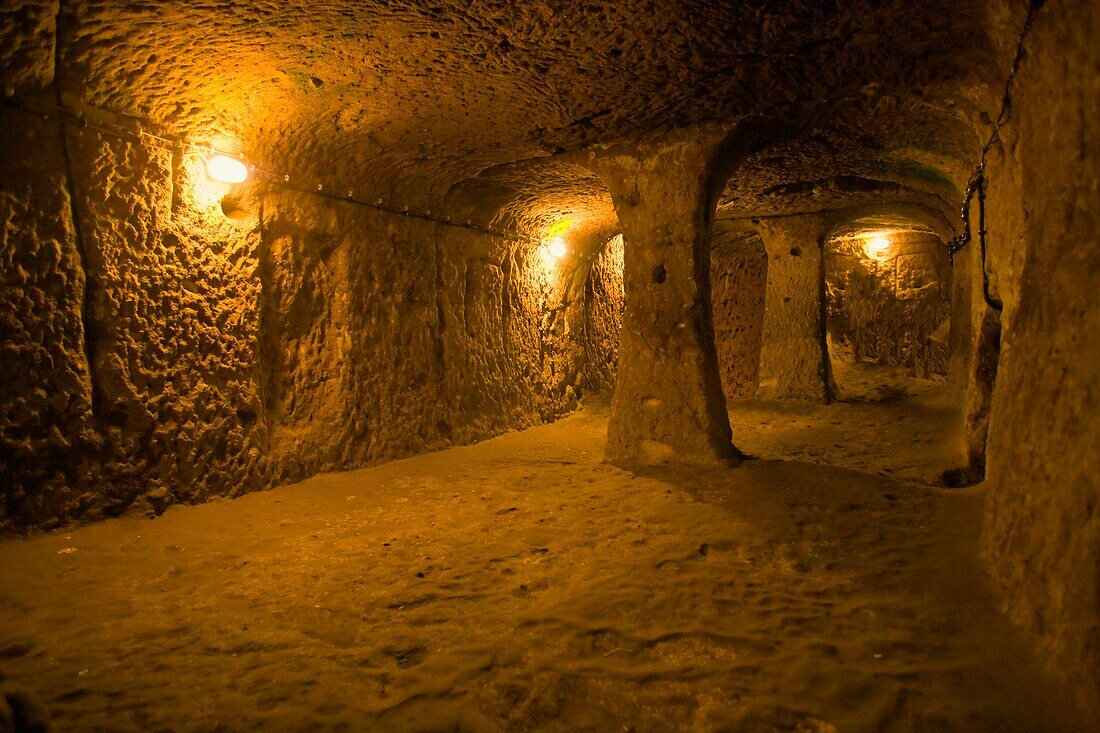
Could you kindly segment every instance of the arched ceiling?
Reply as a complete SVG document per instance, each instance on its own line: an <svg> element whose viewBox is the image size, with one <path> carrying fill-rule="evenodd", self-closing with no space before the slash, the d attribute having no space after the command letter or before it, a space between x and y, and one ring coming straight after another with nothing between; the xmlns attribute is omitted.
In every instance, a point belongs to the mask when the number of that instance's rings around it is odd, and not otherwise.
<svg viewBox="0 0 1100 733"><path fill-rule="evenodd" d="M204 0L168 2L161 0L63 0L57 17L60 81L65 91L89 104L133 115L193 140L237 146L265 164L371 195L436 208L449 198L476 207L478 186L485 186L482 219L504 216L523 227L545 220L546 212L577 212L592 206L590 226L608 211L588 172L556 161L554 156L589 145L698 122L762 117L790 124L795 134L754 156L731 180L720 201L720 213L731 216L822 207L891 190L949 199L973 161L979 134L993 112L1024 4L1015 0L923 0L741 0L532 0Z"/></svg>

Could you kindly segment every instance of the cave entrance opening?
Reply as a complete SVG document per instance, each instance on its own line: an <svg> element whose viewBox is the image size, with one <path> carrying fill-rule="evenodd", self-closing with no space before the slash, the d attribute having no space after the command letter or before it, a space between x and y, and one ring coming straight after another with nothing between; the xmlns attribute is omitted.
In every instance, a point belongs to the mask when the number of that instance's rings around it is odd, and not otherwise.
<svg viewBox="0 0 1100 733"><path fill-rule="evenodd" d="M944 242L932 231L918 223L868 218L855 221L834 233L825 244L826 341L838 401L879 402L904 398L916 385L946 381L950 354L951 270Z"/></svg>

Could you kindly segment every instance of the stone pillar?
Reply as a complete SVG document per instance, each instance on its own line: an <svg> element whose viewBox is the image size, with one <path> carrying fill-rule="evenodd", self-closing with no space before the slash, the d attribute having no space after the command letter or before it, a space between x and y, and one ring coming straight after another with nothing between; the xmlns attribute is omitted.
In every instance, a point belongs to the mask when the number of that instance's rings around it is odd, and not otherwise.
<svg viewBox="0 0 1100 733"><path fill-rule="evenodd" d="M821 241L825 224L820 216L809 215L761 220L757 229L764 241L768 259L766 299L760 369L759 397L771 399L800 399L826 401L832 399L831 378L827 372L827 349L824 337L824 277Z"/></svg>
<svg viewBox="0 0 1100 733"><path fill-rule="evenodd" d="M608 430L606 460L625 463L710 462L736 460L715 351L709 288L710 222L715 187L725 180L714 168L727 131L697 128L637 144L623 144L592 152L588 163L610 189L623 234L625 307L616 386Z"/></svg>

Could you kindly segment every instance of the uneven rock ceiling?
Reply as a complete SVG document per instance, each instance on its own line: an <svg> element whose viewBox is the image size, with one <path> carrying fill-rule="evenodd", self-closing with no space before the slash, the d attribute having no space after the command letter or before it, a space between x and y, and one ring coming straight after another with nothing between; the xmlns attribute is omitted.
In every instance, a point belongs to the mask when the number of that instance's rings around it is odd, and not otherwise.
<svg viewBox="0 0 1100 733"><path fill-rule="evenodd" d="M138 117L188 139L236 146L273 168L320 178L367 195L520 225L572 212L600 232L615 229L607 193L573 153L588 146L706 121L729 123L758 118L788 128L782 141L757 153L733 175L719 201L719 218L793 213L894 196L934 199L954 207L997 107L1024 9L1023 3L998 0L743 1L679 0L506 2L481 0L257 1L82 0L62 3L59 23L61 83L69 98Z"/></svg>

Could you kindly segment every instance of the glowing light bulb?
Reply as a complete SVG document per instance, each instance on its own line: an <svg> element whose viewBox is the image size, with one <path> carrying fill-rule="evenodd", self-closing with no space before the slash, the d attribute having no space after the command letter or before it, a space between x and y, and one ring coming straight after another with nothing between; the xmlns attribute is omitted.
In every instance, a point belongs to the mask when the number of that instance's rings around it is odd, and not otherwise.
<svg viewBox="0 0 1100 733"><path fill-rule="evenodd" d="M248 179L248 169L242 160L225 155L214 155L206 160L206 170L208 177L217 182L232 184L240 183Z"/></svg>
<svg viewBox="0 0 1100 733"><path fill-rule="evenodd" d="M870 257L881 257L889 250L891 243L889 237L885 235L876 235L867 239L865 243L865 250Z"/></svg>
<svg viewBox="0 0 1100 733"><path fill-rule="evenodd" d="M567 254L569 250L563 237L554 237L544 240L539 250L543 266L549 271L555 269L559 259Z"/></svg>
<svg viewBox="0 0 1100 733"><path fill-rule="evenodd" d="M555 259L559 259L568 253L568 249L563 238L559 237L555 237L548 242L547 249L548 253Z"/></svg>

